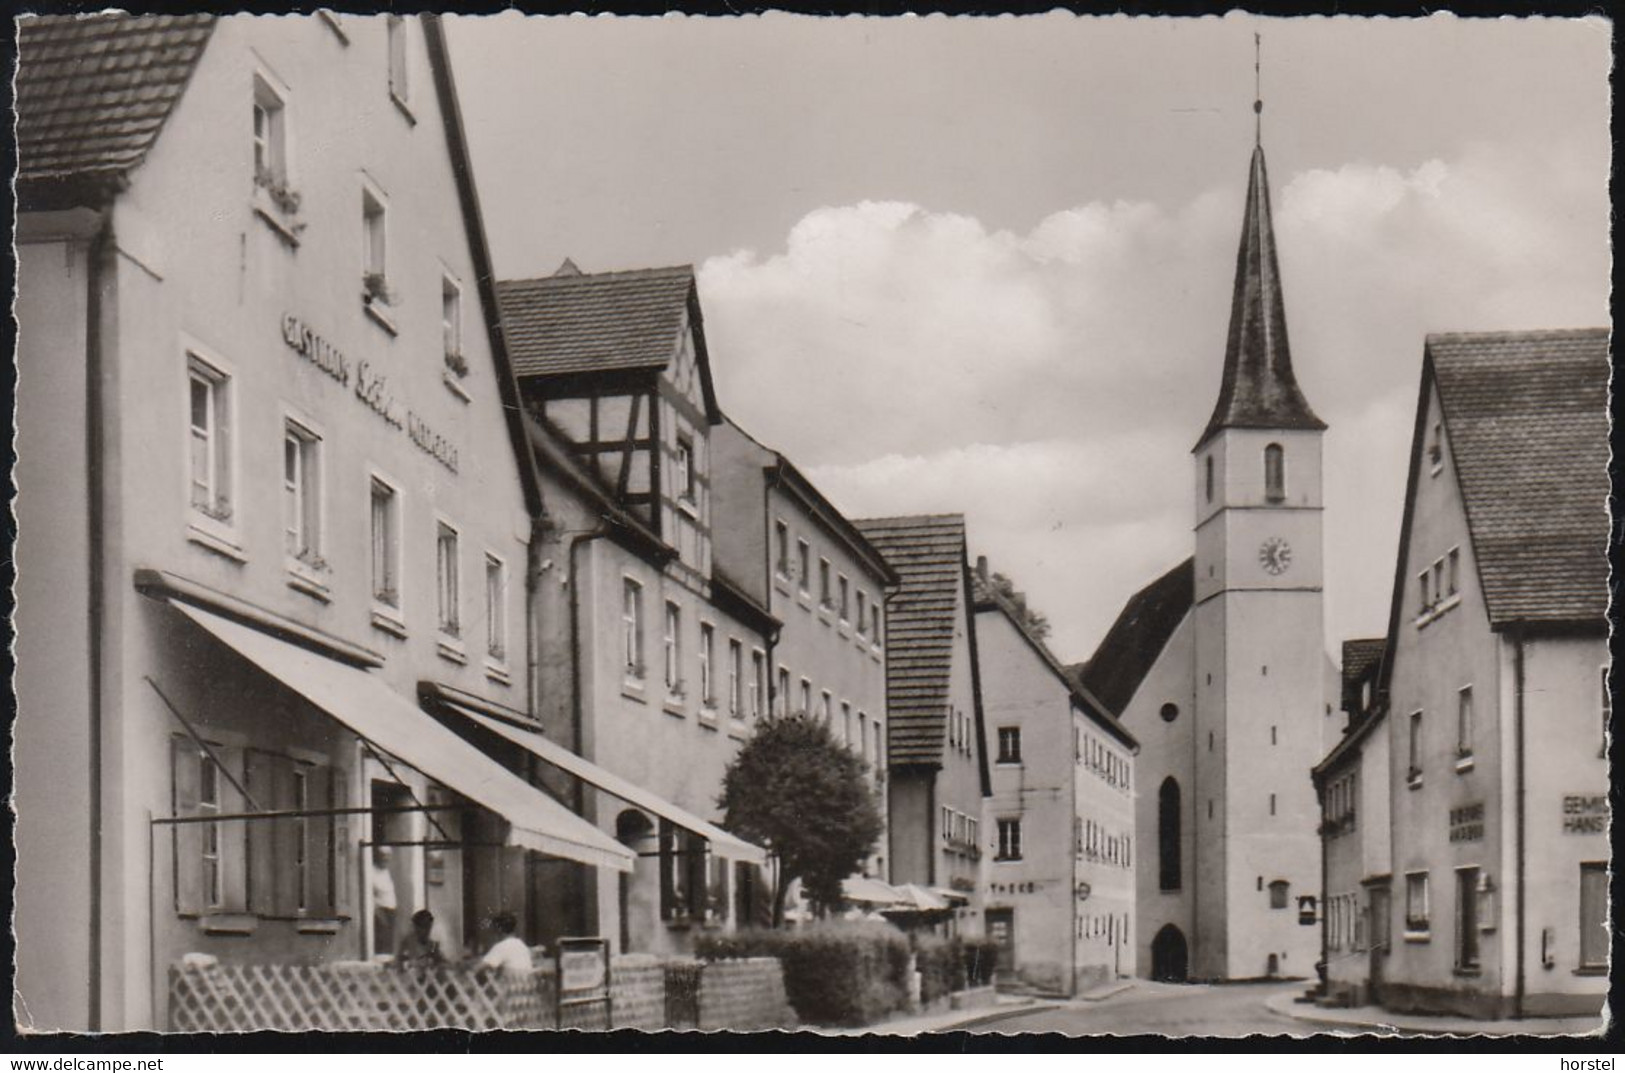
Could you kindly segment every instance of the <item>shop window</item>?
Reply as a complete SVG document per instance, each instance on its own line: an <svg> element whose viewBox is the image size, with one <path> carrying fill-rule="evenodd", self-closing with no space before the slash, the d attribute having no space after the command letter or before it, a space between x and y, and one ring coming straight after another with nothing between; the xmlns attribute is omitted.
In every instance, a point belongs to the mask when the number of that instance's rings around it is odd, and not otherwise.
<svg viewBox="0 0 1625 1073"><path fill-rule="evenodd" d="M1580 903L1579 970L1587 972L1604 972L1608 969L1611 935L1607 921L1609 906L1608 875L1608 862L1585 862L1580 865Z"/></svg>
<svg viewBox="0 0 1625 1073"><path fill-rule="evenodd" d="M1169 775L1159 787L1158 802L1159 870L1159 888L1164 891L1179 891L1182 885L1181 866L1181 792L1176 780Z"/></svg>
<svg viewBox="0 0 1625 1073"><path fill-rule="evenodd" d="M759 720L763 714L763 700L766 688L766 667L765 654L759 650L753 650L749 695L749 715L752 720Z"/></svg>
<svg viewBox="0 0 1625 1073"><path fill-rule="evenodd" d="M715 638L714 627L709 623L702 623L700 627L698 660L699 668L700 701L705 708L714 708L716 704L714 689L715 653Z"/></svg>
<svg viewBox="0 0 1625 1073"><path fill-rule="evenodd" d="M661 888L660 903L662 919L671 922L687 922L703 916L706 890L706 859L703 840L663 819L660 824L660 874Z"/></svg>
<svg viewBox="0 0 1625 1073"><path fill-rule="evenodd" d="M1455 967L1458 972L1473 972L1479 968L1480 960L1479 879L1479 869L1475 867L1465 867L1456 869L1456 892Z"/></svg>
<svg viewBox="0 0 1625 1073"><path fill-rule="evenodd" d="M628 676L641 679L645 673L643 626L643 586L631 578L623 578L623 651L625 671Z"/></svg>
<svg viewBox="0 0 1625 1073"><path fill-rule="evenodd" d="M1020 764L1022 760L1021 753L1021 729L1017 727L999 727L998 732L998 763Z"/></svg>
<svg viewBox="0 0 1625 1073"><path fill-rule="evenodd" d="M678 605L668 601L665 606L663 641L664 661L664 681L668 694L679 698L682 694L681 667L680 657L681 653L680 635L681 625L681 611Z"/></svg>
<svg viewBox="0 0 1625 1073"><path fill-rule="evenodd" d="M399 556L399 526L400 508L399 495L395 488L374 476L371 480L371 552L373 597L376 602L396 610L401 606Z"/></svg>
<svg viewBox="0 0 1625 1073"><path fill-rule="evenodd" d="M485 557L485 585L487 652L488 657L499 664L507 661L507 571L506 564L494 554L487 553Z"/></svg>
<svg viewBox="0 0 1625 1073"><path fill-rule="evenodd" d="M407 23L401 15L387 15L386 20L387 33L389 93L394 100L403 106L410 103L407 58Z"/></svg>
<svg viewBox="0 0 1625 1073"><path fill-rule="evenodd" d="M286 554L307 566L322 569L326 564L321 554L321 494L320 437L303 425L290 420L285 423L283 449L283 506Z"/></svg>
<svg viewBox="0 0 1625 1073"><path fill-rule="evenodd" d="M1284 449L1280 445L1271 443L1265 447L1264 458L1266 499L1271 502L1280 502L1286 498Z"/></svg>
<svg viewBox="0 0 1625 1073"><path fill-rule="evenodd" d="M456 528L441 520L437 525L436 550L438 628L442 633L453 638L460 636L460 577L459 534Z"/></svg>
<svg viewBox="0 0 1625 1073"><path fill-rule="evenodd" d="M775 572L778 577L788 580L790 568L789 531L787 524L781 520L775 520Z"/></svg>
<svg viewBox="0 0 1625 1073"><path fill-rule="evenodd" d="M998 824L998 849L997 860L1004 861L1020 860L1022 856L1022 842L1021 821L1017 819L999 819Z"/></svg>
<svg viewBox="0 0 1625 1073"><path fill-rule="evenodd" d="M1426 938L1430 928L1428 872L1415 872L1406 874L1405 929L1408 937Z"/></svg>
<svg viewBox="0 0 1625 1073"><path fill-rule="evenodd" d="M191 353L188 360L190 460L190 502L195 511L216 522L229 523L233 515L230 481L231 471L231 437L230 376L197 355Z"/></svg>

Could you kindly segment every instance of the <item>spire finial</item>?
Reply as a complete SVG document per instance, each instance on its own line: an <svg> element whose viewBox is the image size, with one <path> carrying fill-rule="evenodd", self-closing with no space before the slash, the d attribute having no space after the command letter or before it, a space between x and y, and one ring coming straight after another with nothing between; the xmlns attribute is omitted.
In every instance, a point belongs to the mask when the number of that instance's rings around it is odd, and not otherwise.
<svg viewBox="0 0 1625 1073"><path fill-rule="evenodd" d="M1261 64L1260 60L1261 46L1261 35L1255 31L1255 100L1253 106L1255 114L1255 145L1261 145L1261 114L1263 106L1261 96Z"/></svg>

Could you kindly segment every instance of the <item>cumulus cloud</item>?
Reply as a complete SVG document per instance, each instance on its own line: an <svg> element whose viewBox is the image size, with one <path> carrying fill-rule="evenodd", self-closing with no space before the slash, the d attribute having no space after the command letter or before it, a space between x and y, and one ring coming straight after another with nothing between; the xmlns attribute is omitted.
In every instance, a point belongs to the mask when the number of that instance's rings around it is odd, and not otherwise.
<svg viewBox="0 0 1625 1073"><path fill-rule="evenodd" d="M703 263L699 278L721 401L728 411L796 459L850 515L963 510L975 544L1027 589L1056 626L1056 648L1069 659L1086 657L1128 593L1189 551L1190 450L1215 396L1223 353L1244 175L1178 206L1124 201L1091 203L1052 213L1023 234L988 228L974 218L901 202L869 202L810 211L791 229L781 252L739 250ZM1276 221L1295 364L1306 394L1331 427L1327 442L1329 639L1382 631L1423 336L1429 331L1605 324L1609 266L1606 170L1579 150L1534 156L1482 146L1408 169L1360 163L1276 179Z"/></svg>

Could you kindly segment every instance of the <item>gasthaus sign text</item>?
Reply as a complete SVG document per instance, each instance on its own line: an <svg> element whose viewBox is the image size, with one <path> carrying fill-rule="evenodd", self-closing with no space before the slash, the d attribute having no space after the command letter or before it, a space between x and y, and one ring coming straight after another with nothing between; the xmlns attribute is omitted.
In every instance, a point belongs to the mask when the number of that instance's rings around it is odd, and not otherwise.
<svg viewBox="0 0 1625 1073"><path fill-rule="evenodd" d="M1606 794L1569 794L1563 796L1562 811L1562 830L1564 834L1603 834L1607 832L1609 821L1609 802Z"/></svg>
<svg viewBox="0 0 1625 1073"><path fill-rule="evenodd" d="M284 341L291 350L342 386L353 389L355 397L394 428L405 430L412 442L454 474L458 473L459 449L410 408L402 409L391 390L388 378L366 359L353 363L345 354L291 312L282 317L282 333Z"/></svg>

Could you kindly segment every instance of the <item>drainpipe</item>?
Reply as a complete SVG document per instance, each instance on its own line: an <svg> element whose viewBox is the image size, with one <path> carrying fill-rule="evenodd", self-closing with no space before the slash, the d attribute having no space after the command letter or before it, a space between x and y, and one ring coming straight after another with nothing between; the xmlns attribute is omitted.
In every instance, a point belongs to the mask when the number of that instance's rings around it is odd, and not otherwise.
<svg viewBox="0 0 1625 1073"><path fill-rule="evenodd" d="M1318 910L1321 938L1321 967L1318 973L1320 994L1330 995L1329 906L1329 839L1325 829L1324 784L1317 786L1317 803L1322 819L1320 826L1321 855L1320 870L1321 894Z"/></svg>
<svg viewBox="0 0 1625 1073"><path fill-rule="evenodd" d="M1513 1018L1521 1019L1524 1015L1526 983L1526 823L1525 742L1525 640L1521 633L1514 631L1512 637L1514 648L1515 793L1516 805L1516 897L1518 906L1516 924L1516 973Z"/></svg>
<svg viewBox="0 0 1625 1073"><path fill-rule="evenodd" d="M106 406L103 387L102 293L105 263L114 247L109 213L87 247L86 412L88 603L88 661L89 683L88 727L89 902L87 1027L93 1032L102 1031L103 792L102 749L106 584L104 567L106 498L103 433Z"/></svg>
<svg viewBox="0 0 1625 1073"><path fill-rule="evenodd" d="M526 635L527 657L526 680L526 711L534 718L539 719L541 694L539 679L541 634L539 593L542 575L545 571L542 555L542 545L547 535L548 525L545 508L531 517L530 538L527 548L527 563L525 581L526 603Z"/></svg>

